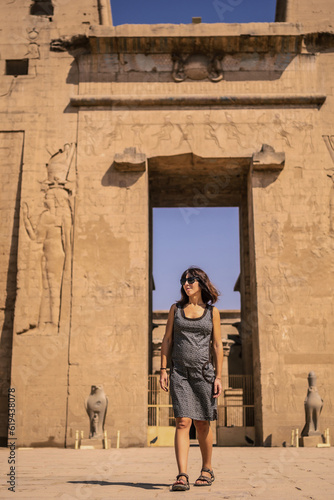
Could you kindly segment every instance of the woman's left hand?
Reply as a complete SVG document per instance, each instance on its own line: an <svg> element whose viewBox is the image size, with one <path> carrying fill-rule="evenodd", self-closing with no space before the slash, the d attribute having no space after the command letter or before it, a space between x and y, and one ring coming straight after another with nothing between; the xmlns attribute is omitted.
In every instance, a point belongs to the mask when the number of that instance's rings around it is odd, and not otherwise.
<svg viewBox="0 0 334 500"><path fill-rule="evenodd" d="M217 398L221 395L222 391L222 384L221 379L217 378L215 378L214 385L214 391L213 397L216 398Z"/></svg>

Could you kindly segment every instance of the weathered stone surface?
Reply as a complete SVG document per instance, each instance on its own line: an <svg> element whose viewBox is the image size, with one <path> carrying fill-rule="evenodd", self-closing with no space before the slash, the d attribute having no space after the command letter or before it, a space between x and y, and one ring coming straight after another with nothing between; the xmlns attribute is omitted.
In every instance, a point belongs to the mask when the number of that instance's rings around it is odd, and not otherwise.
<svg viewBox="0 0 334 500"><path fill-rule="evenodd" d="M276 15L276 21L281 22L290 22L303 23L307 22L312 23L327 23L330 25L334 19L333 9L330 0L308 0L306 3L301 0L277 0Z"/></svg>
<svg viewBox="0 0 334 500"><path fill-rule="evenodd" d="M279 171L283 169L285 161L285 153L276 153L272 147L268 145L264 144L261 149L261 151L253 155L252 162L253 170L265 171L268 170L277 170Z"/></svg>
<svg viewBox="0 0 334 500"><path fill-rule="evenodd" d="M120 429L122 446L145 446L147 425L147 385L150 325L150 207L179 207L186 223L203 206L236 206L240 207L241 315L240 336L243 344L242 365L245 374L254 376L256 444L281 445L303 421L304 379L315 364L324 405L321 423L333 431L333 302L334 278L333 257L334 214L333 115L334 30L330 25L332 13L330 2L319 0L317 17L313 0L303 1L303 17L298 2L288 2L291 23L214 24L110 26L110 17L101 16L106 3L93 0L54 3L53 15L31 15L29 2L18 0L3 5L0 37L1 191L1 254L0 285L2 290L1 385L1 437L6 438L7 393L10 383L16 390L18 444L28 446L74 446L75 431L88 426L84 403L93 381L111 395L105 427L109 435ZM45 166L56 153L75 143L71 168L55 175ZM175 55L182 58L183 67L174 68ZM124 157L124 149L137 152ZM261 151L264 143L274 149Z"/></svg>
<svg viewBox="0 0 334 500"><path fill-rule="evenodd" d="M146 155L142 153L137 153L135 147L133 148L126 148L122 154L116 154L114 158L114 163L116 170L127 172L142 172L146 170Z"/></svg>

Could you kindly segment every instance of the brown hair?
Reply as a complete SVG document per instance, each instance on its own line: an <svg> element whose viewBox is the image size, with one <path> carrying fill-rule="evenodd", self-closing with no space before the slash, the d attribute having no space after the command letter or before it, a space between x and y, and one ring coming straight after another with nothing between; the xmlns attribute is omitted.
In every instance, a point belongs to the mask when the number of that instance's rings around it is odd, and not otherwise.
<svg viewBox="0 0 334 500"><path fill-rule="evenodd" d="M220 294L212 283L207 275L202 269L192 266L184 271L180 279L185 279L187 274L198 279L199 286L201 290L202 298L204 303L212 305L216 302ZM181 285L181 299L176 303L181 307L185 306L189 302L189 298L184 289Z"/></svg>

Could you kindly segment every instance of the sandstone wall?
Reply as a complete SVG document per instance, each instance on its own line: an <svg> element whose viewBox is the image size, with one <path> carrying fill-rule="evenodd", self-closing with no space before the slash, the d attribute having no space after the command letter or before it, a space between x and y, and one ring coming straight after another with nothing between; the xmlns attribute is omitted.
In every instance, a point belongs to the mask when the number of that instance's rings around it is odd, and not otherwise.
<svg viewBox="0 0 334 500"><path fill-rule="evenodd" d="M50 54L51 24L48 19L41 18L31 19L26 12L27 2L17 3L15 12L6 5L8 17L1 35L1 68L0 95L1 130L11 132L12 137L25 136L18 144L11 141L9 153L10 161L17 163L12 171L11 191L15 197L11 202L12 209L24 202L28 204L30 216L35 224L43 210L44 194L41 190L41 183L47 178L46 163L51 155L66 143L76 141L76 121L73 115L64 113L74 84L66 80L73 58L67 54L56 55ZM54 359L51 367L46 352L49 342L46 338L13 336L11 327L10 341L2 352L5 365L2 373L3 415L8 412L5 402L10 381L10 363L13 368L11 385L17 387L17 424L19 428L19 438L23 444L47 442L50 434L60 443L64 444L64 431L66 396L66 369L67 362L66 345ZM36 304L32 307L31 298L41 291L41 284L37 275L41 260L41 246L30 240L21 218L19 236L20 246L17 264L18 274L17 279L18 297L22 297L25 307L21 317L34 323L36 316ZM20 76L6 75L6 59L18 60L29 58L29 74ZM16 280L16 261L13 257L17 250L16 227L8 226L7 238L13 241L9 274ZM2 175L7 177L5 193L9 196L8 185L10 178L5 162L1 164ZM3 417L1 435L7 436L7 419ZM35 426L44 432L43 438L38 438L38 432L28 435ZM53 404L45 398L45 394L55 394L57 402ZM62 400L62 415L54 418L60 399ZM16 340L22 347L22 352L16 357L15 350ZM59 366L65 370L63 379L57 379ZM2 348L7 334L4 325L2 332ZM12 337L14 346L12 364L10 359ZM6 285L6 267L2 276ZM49 406L43 417L43 405ZM6 316L11 314L9 309ZM21 323L19 314L17 318Z"/></svg>
<svg viewBox="0 0 334 500"><path fill-rule="evenodd" d="M333 163L331 156L331 146L326 147L326 136L332 132L331 116L333 112L333 99L330 75L333 70L333 54L323 54L315 58L311 56L300 56L296 62L300 68L309 64L309 72L319 76L319 88L323 89L327 96L326 102L319 110L309 111L284 110L282 124L275 134L286 154L286 165L279 177L254 175L252 179L258 314L259 312L259 351L263 404L263 438L267 443L279 444L287 439L291 425L301 428L304 422L303 411L303 399L307 391L306 373L313 369L318 376L319 391L325 401L322 417L322 426L332 425L333 389L333 337L331 333L333 312L333 265L332 261L333 241ZM304 78L299 71L296 82ZM271 124L277 124L277 113Z"/></svg>
<svg viewBox="0 0 334 500"><path fill-rule="evenodd" d="M327 24L333 21L333 5L331 0L278 0L276 10L276 21L279 22L314 23L320 23Z"/></svg>
<svg viewBox="0 0 334 500"><path fill-rule="evenodd" d="M20 194L22 167L22 160L24 140L24 132L18 131L16 132L0 132L0 158L1 168L0 173L2 190L0 200L1 234L0 272L1 300L1 354L0 360L1 382L0 417L1 439L1 445L6 445L7 417L8 413L7 400L8 389L10 382L14 309L16 294L17 248L19 221Z"/></svg>
<svg viewBox="0 0 334 500"><path fill-rule="evenodd" d="M186 222L197 214L199 206L240 206L242 246L242 335L250 352L245 358L245 371L254 370L257 443L280 445L289 439L292 428L303 426L307 373L316 370L319 390L325 401L321 427L333 427L333 267L331 256L333 241L333 100L331 78L333 72L332 33L317 36L315 28L283 24L89 27L86 22L98 23L96 2L55 4L54 18L29 16L26 2L18 3L16 26L13 11L2 33L0 50L1 175L8 183L0 206L6 229L1 243L4 271L1 276L6 316L2 333L2 436L6 435L6 403L9 380L16 391L18 445L72 446L76 428L89 433L84 404L92 385L103 385L109 400L106 428L114 443L117 430L121 430L121 446L142 445L146 442L150 285L150 211L153 206L179 206ZM29 59L27 75L6 74L6 60ZM14 328L11 340L16 265L16 230L19 234ZM257 155L264 143L271 146Z"/></svg>

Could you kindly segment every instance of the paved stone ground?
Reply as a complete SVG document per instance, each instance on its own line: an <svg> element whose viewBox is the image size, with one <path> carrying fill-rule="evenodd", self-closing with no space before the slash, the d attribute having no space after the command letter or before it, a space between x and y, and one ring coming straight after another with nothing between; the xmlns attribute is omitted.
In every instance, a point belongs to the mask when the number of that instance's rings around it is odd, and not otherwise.
<svg viewBox="0 0 334 500"><path fill-rule="evenodd" d="M94 450L80 450L47 448L41 449L16 449L16 484L15 493L7 490L6 480L10 465L8 463L9 450L0 448L0 470L1 474L0 499L38 499L83 500L122 499L126 500L157 499L170 499L176 496L197 500L212 499L261 499L265 500L288 499L302 499L323 500L334 499L334 448L325 449L309 448L257 448L214 448L214 468L216 480L211 487L193 487L187 492L170 492L170 485L176 474L173 448L162 448ZM195 481L200 469L200 452L198 446L192 446L190 450L189 463L189 471L191 483Z"/></svg>

